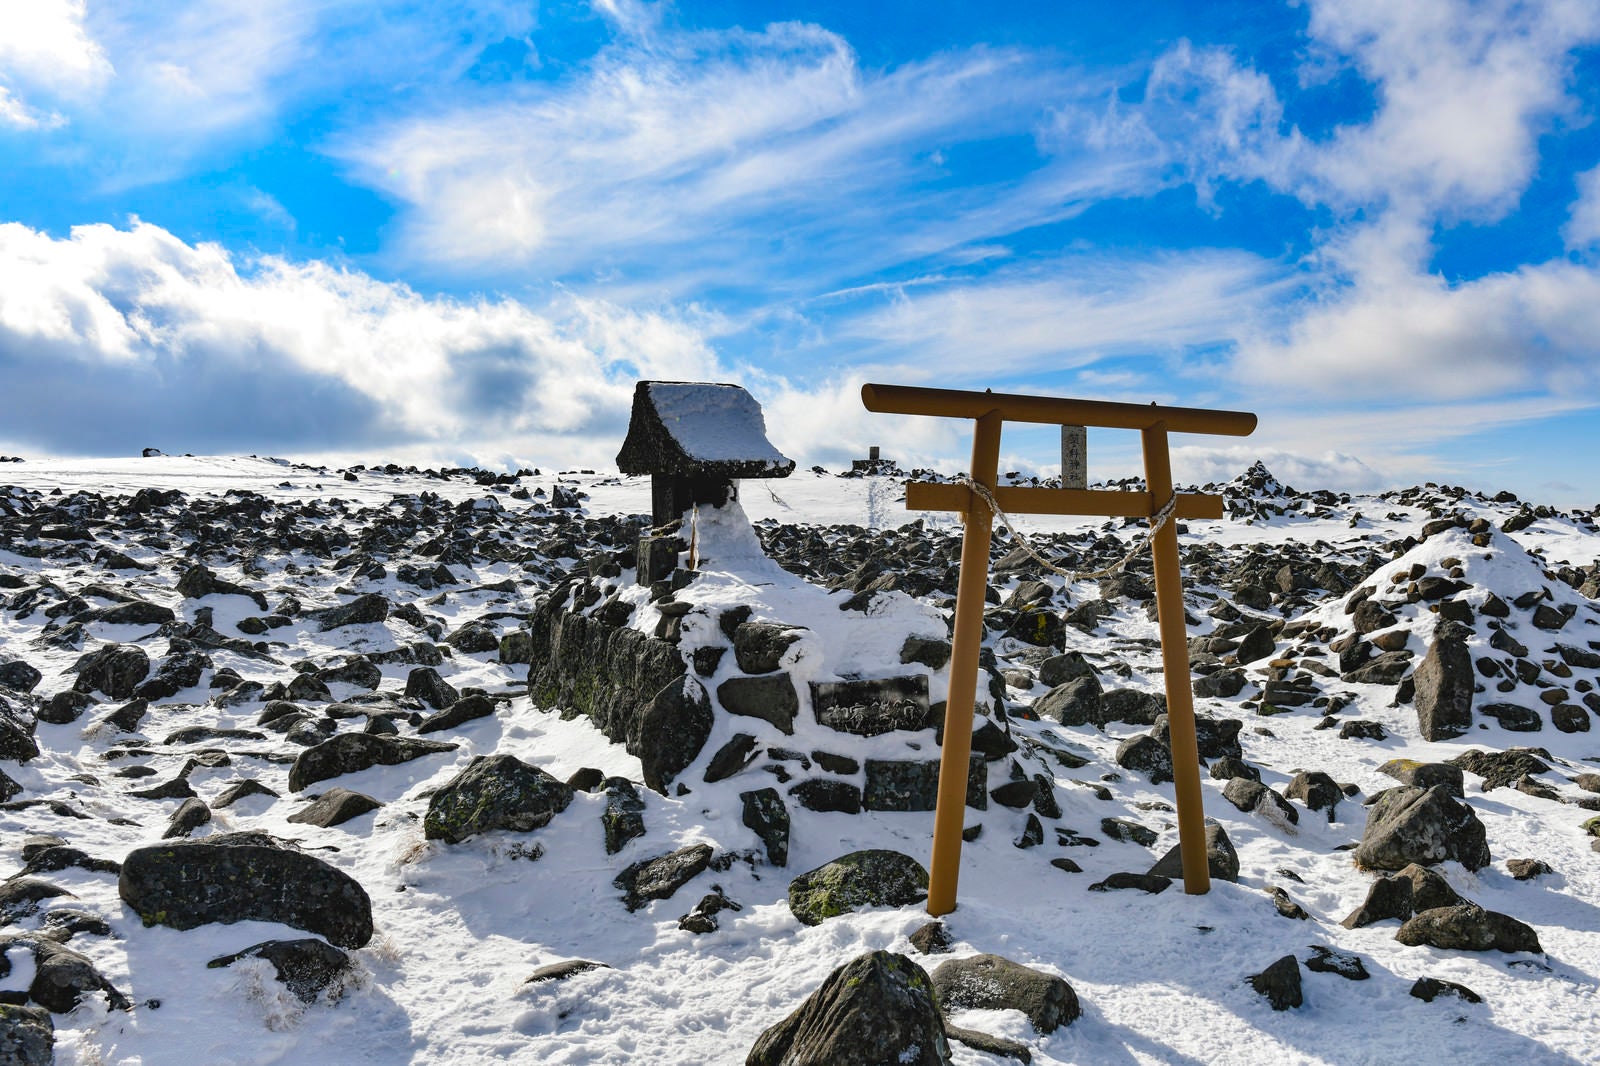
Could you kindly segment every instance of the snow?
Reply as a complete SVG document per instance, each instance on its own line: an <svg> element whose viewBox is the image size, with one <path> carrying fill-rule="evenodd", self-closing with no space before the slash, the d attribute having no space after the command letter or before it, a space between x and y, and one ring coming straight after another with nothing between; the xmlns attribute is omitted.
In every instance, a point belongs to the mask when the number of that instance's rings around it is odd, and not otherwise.
<svg viewBox="0 0 1600 1066"><path fill-rule="evenodd" d="M763 462L774 468L786 466L790 463L767 439L764 419L760 406L748 392L737 386L706 383L654 382L648 384L650 397L662 422L690 458L706 462L724 461Z"/></svg>
<svg viewBox="0 0 1600 1066"><path fill-rule="evenodd" d="M95 997L57 1023L57 1062L67 1064L478 1063L733 1063L845 961L878 947L919 957L906 938L928 919L917 907L856 913L804 928L790 915L784 896L790 877L857 848L895 848L926 862L932 813L797 817L787 871L742 860L630 915L611 882L621 865L700 841L737 854L760 847L739 816L738 793L771 780L751 773L668 798L642 790L648 834L607 857L598 827L604 796L581 794L549 825L531 834L490 833L454 847L422 838L425 797L482 753L510 752L563 778L584 765L639 779L639 763L581 719L566 720L518 695L503 712L447 734L460 750L326 781L375 796L386 806L331 830L287 822L300 803L253 797L218 813L200 835L250 827L297 839L361 882L372 896L378 933L345 986L309 1007L289 997L260 960L209 970L205 961L265 940L305 935L269 922L149 929L118 899L115 878L71 867L47 876L76 896L45 902L106 915L115 936L72 939L137 1006L131 1014L109 1011ZM1588 814L1506 788L1483 794L1469 774L1468 797L1487 827L1495 864L1474 873L1450 863L1440 869L1462 894L1536 927L1545 956L1455 953L1396 944L1393 921L1348 931L1336 923L1361 902L1372 879L1336 849L1361 837L1364 798L1393 783L1375 771L1388 758L1444 759L1472 748L1546 745L1559 772L1543 776L1576 797L1564 778L1600 763L1595 734L1510 734L1492 724L1449 742L1422 742L1410 708L1390 706L1391 688L1351 685L1358 702L1344 715L1379 721L1390 739L1355 743L1312 728L1320 713L1257 718L1235 701L1199 701L1203 713L1244 717L1246 755L1280 791L1296 768L1321 769L1362 789L1328 820L1304 809L1294 828L1239 813L1204 779L1206 814L1223 822L1242 860L1240 883L1215 882L1207 896L1084 891L1112 871L1145 869L1176 841L1171 790L1114 767L1117 741L1142 729L1113 723L1106 731L1013 720L1015 730L1093 757L1081 771L1054 770L1063 824L1092 837L1103 817L1135 817L1161 834L1154 848L1103 839L1098 847L1016 849L1024 814L996 806L967 816L986 828L963 852L959 909L946 919L959 955L992 952L1067 978L1085 1009L1074 1025L1042 1036L1016 1011L963 1011L954 1021L1028 1044L1038 1064L1593 1062L1600 968L1600 862L1578 825ZM721 609L748 604L755 618L808 626L785 656L803 706L785 746L807 753L837 738L810 718L807 681L903 673L897 651L906 634L944 636L944 614L903 592L878 596L867 613L838 609L846 595L799 581L764 556L749 521L955 526L948 516L907 514L894 480L802 474L695 519L701 569L682 628L685 651L713 639ZM470 483L364 471L358 482L261 458L157 458L31 462L0 468L0 480L34 492L178 488L194 497L247 488L281 501L340 498L365 507L428 490L452 502L490 499L511 510L528 506ZM157 838L176 800L154 804L79 780L86 772L108 782L117 768L88 717L72 725L38 725L41 758L4 768L33 795L67 800L94 816L83 822L35 811L0 813L0 861L17 867L24 831L55 830L92 855L116 858ZM1558 517L1476 550L1462 533L1441 533L1386 563L1368 580L1383 589L1391 572L1459 556L1469 579L1510 599L1536 585L1593 619L1591 605L1521 549L1541 546L1549 563L1590 564L1600 553L1600 536ZM1185 542L1231 545L1327 542L1331 551L1363 554L1419 530L1429 511L1365 496L1323 515L1188 523ZM1359 953L1373 977L1365 983L1304 971L1304 1007L1275 1013L1245 980L1286 953L1304 960L1316 944ZM1131 669L1117 684L1160 691L1155 623L1122 607L1096 637L1069 630L1069 646ZM649 514L649 480L553 473L521 480L524 487L580 486L588 514ZM76 653L23 643L38 630L0 611L0 648L43 669L42 694L65 689ZM321 634L286 629L278 659L326 661L352 639L393 643L386 624ZM141 732L157 738L184 723L249 728L260 705L153 709ZM769 457L758 408L738 429L685 440L699 458ZM489 655L455 657L448 681L517 692L523 673ZM679 931L676 920L715 884L744 906L706 937ZM658 406L701 426L706 404L726 403L701 387L656 386ZM1481 1006L1446 998L1425 1005L1405 992L1422 975L1463 983L1485 997ZM1125 540L1137 531L1096 518L1018 518L1026 533L1108 529ZM887 733L852 750L887 758L936 757L911 734ZM508 606L466 591L433 608L451 626ZM0 548L0 568L80 585L84 575ZM578 957L607 965L564 980L524 985L536 967ZM135 573L143 594L192 618L195 605L156 579ZM767 724L723 715L687 782L730 734ZM1523 884L1504 871L1505 859L1543 857L1557 873ZM256 610L246 599L210 597L219 630ZM1266 892L1279 885L1313 916L1304 923L1279 917ZM1415 608L1400 619L1420 657L1434 616ZM239 772L197 769L189 780L209 800ZM216 654L248 678L280 678L287 669ZM23 986L32 961L14 949L0 991ZM644 589L622 587L648 631L658 616ZM331 602L337 574L307 588L307 608ZM255 776L287 797L286 767L266 765ZM968 1066L1005 1061L952 1044L953 1061ZM1343 600L1333 597L1308 616L1341 625ZM104 639L136 639L149 627L98 628ZM386 689L403 685L406 666L383 666ZM474 580L501 581L511 572L485 563ZM1070 875L1046 865L1059 854L1085 869ZM947 670L930 676L933 700L945 698ZM1560 640L1600 639L1577 622ZM705 684L712 688L732 672L731 654ZM1038 687L1007 693L1018 704L1044 694ZM397 597L416 594L390 582L373 587ZM1097 595L1087 582L1074 589L1075 602ZM1496 522L1514 510L1479 505ZM1503 698L1530 703L1531 687Z"/></svg>

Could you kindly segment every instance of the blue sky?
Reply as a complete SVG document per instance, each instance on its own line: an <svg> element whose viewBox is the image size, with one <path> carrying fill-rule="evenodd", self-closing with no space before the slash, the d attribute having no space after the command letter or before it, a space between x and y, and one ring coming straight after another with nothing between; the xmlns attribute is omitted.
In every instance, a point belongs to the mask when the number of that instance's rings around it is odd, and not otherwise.
<svg viewBox="0 0 1600 1066"><path fill-rule="evenodd" d="M178 1L0 0L0 449L22 455L180 451L541 465L609 463L620 443L636 378L742 381L765 405L772 439L801 462L839 465L876 442L901 461L959 466L969 449L966 425L866 414L858 385L878 381L1255 410L1261 427L1248 441L1178 438L1177 475L1199 481L1230 477L1258 456L1296 486L1365 489L1433 480L1591 507L1600 501L1600 7L1591 0L1099 4L584 2L451 4L373 0ZM1058 459L1053 431L1016 426L1002 441L1007 465L1047 471ZM1093 435L1091 477L1136 471L1136 439Z"/></svg>

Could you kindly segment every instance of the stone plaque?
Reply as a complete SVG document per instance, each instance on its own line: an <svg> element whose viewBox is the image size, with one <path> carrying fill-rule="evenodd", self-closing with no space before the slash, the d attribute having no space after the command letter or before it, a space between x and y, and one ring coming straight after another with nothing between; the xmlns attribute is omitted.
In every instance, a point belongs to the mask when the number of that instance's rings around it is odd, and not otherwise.
<svg viewBox="0 0 1600 1066"><path fill-rule="evenodd" d="M810 686L815 716L819 723L840 732L869 737L897 730L922 730L931 726L927 675L920 674L891 678L834 682L813 682Z"/></svg>

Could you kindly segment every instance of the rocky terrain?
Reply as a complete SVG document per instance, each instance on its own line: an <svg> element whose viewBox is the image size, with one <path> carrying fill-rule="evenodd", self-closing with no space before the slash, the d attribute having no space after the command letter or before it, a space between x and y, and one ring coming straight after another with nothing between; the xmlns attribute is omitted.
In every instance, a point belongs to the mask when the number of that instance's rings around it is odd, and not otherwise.
<svg viewBox="0 0 1600 1066"><path fill-rule="evenodd" d="M485 1061L527 1054L549 1062L1032 1062L1393 1061L1396 1041L1415 1042L1419 1062L1512 1054L1544 1062L1590 1062L1600 956L1600 741L1600 534L1595 517L1434 484L1376 496L1294 491L1258 465L1224 486L1228 518L1180 528L1214 890L1201 898L1182 894L1148 559L1112 577L1064 588L1006 533L995 538L960 909L937 924L921 910L961 536L948 519L904 513L896 475L797 474L642 550L649 486L603 473L297 467L269 460L149 458L120 464L10 463L0 473L0 1061L63 1062ZM1079 569L1120 558L1140 523L1071 521L1027 526L1036 549Z"/></svg>

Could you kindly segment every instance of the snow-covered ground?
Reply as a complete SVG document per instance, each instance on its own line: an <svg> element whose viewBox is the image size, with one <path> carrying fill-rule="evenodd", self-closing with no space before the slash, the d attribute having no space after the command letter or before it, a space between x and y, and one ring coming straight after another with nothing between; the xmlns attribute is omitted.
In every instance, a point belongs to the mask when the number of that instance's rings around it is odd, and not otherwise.
<svg viewBox="0 0 1600 1066"><path fill-rule="evenodd" d="M1343 740L1312 705L1265 716L1258 693L1196 701L1202 714L1244 719L1243 754L1280 791L1297 770L1320 770L1359 789L1329 819L1303 807L1293 828L1239 811L1220 795L1225 781L1203 779L1206 813L1224 826L1241 859L1238 884L1215 881L1209 894L1086 891L1113 871L1145 871L1177 841L1171 789L1116 766L1118 742L1145 729L1115 722L1102 729L1011 717L1013 733L1086 755L1085 767L1053 770L1061 814L1041 847L1016 848L1025 814L996 805L967 815L985 831L963 851L959 909L945 919L958 955L991 952L1066 978L1084 1007L1072 1026L1038 1035L1019 1011L961 1012L955 1022L1027 1044L1036 1064L1600 1062L1600 865L1572 777L1600 770L1600 731L1511 733L1489 719L1452 741L1421 740L1413 707L1393 704L1394 687L1340 682L1325 687L1354 697L1339 717L1379 723L1386 740ZM264 961L211 970L206 961L298 930L266 922L148 929L119 897L116 876L75 867L40 875L70 892L0 933L39 928L50 907L74 907L105 918L112 934L70 940L136 1006L117 1012L96 995L56 1021L58 1063L740 1063L758 1036L798 1006L835 967L872 948L903 952L933 967L906 939L929 918L919 907L866 911L803 927L785 902L790 878L852 850L890 847L927 863L932 813L797 814L787 869L740 860L630 914L612 882L621 866L699 841L736 856L760 847L738 808L748 775L670 796L644 791L647 834L608 857L598 824L605 796L580 792L567 810L533 834L493 832L456 846L423 839L427 797L480 754L510 753L563 779L585 766L641 781L640 763L587 723L529 704L525 666L458 651L438 668L451 685L513 695L496 713L440 735L459 750L326 781L379 799L379 810L326 830L286 820L303 806L287 787L288 766L235 745L229 764L192 770L188 782L207 801L246 775L275 790L218 811L194 836L252 828L290 839L351 875L370 893L377 933L339 993L307 1006L286 993ZM1600 534L1580 516L1550 514L1479 549L1459 530L1403 546L1431 519L1457 510L1501 525L1519 506L1444 492L1312 502L1260 497L1285 509L1186 525L1187 553L1212 544L1236 561L1256 548L1353 565L1381 558L1366 582L1383 595L1394 571L1462 564L1474 608L1543 587L1576 610L1558 640L1581 647L1600 643L1600 611L1550 572L1600 561ZM1393 758L1429 761L1529 744L1546 748L1558 801L1466 777L1467 799L1486 828L1493 864L1474 872L1452 862L1439 868L1460 895L1533 926L1544 953L1462 952L1400 945L1395 920L1343 929L1373 881L1341 848L1362 839L1366 798L1396 783L1376 769ZM436 494L441 510L487 498L520 517L558 489L584 492L583 517L648 515L649 483L611 473L544 471L503 486L365 469L351 482L336 471L241 457L30 461L0 466L0 501L57 507L81 491L109 498L177 488L193 503L258 492L282 511L319 505L336 528L339 515ZM172 779L195 746L162 744L181 725L255 730L260 700L215 707L209 679L151 707L135 742L100 723L119 701L102 701L73 723L37 725L39 758L0 766L24 788L17 800L58 799L87 817L65 817L38 805L0 810L0 874L19 869L25 836L52 832L93 857L115 860L160 838L178 801L133 798L131 790ZM949 606L938 596L888 595L866 613L838 610L847 593L804 583L765 558L735 513L702 523L704 570L688 597L709 611L736 604L810 630L790 660L797 679L894 673L903 636L942 628ZM0 543L0 573L56 589L33 613L0 608L0 662L22 658L40 671L39 698L70 689L78 656L105 641L142 642L155 659L166 645L149 626L88 622L80 645L52 645L44 608L97 583L126 590L191 622L203 606L226 637L258 609L242 595L186 599L173 588L186 539L163 529L122 536L111 522L96 537L157 570L108 571L88 557L40 558ZM238 543L240 559L218 574L316 609L368 591L417 605L447 633L479 618L507 633L576 558L452 565L459 583L437 591L334 567L304 554ZM922 519L921 536L957 536L952 516L907 514L897 479L797 472L789 480L744 482L741 508L764 533L777 524L883 529ZM417 637L395 618L326 632L297 623L264 634L274 664L217 649L213 663L268 684L354 651L384 651ZM1066 638L1118 686L1162 691L1156 627L1139 604L1124 600L1092 634L1068 626ZM1286 954L1305 961L1318 944L1361 956L1370 980L1307 971L1301 1008L1275 1012L1246 979ZM1305 622L1302 632L1349 627L1344 593L1320 592L1259 615ZM993 636L1014 712L1045 695L1026 646ZM714 884L742 906L706 936L680 930L677 922ZM1119 520L1019 518L1024 534L1137 533ZM1395 609L1419 662L1437 622L1424 603ZM1406 993L1422 975L1461 983L1483 999L1420 1001ZM1104 838L1101 820L1131 818L1159 834L1153 847ZM606 965L563 980L523 984L538 966L579 957ZM1228 593L1192 580L1198 636L1218 626L1204 609ZM29 953L14 947L0 992L28 987ZM1511 858L1541 858L1554 872L1518 882L1505 867ZM828 742L823 727L798 723L792 746L805 752ZM1283 918L1268 892L1279 886L1311 917ZM1308 659L1331 653L1284 637L1278 655ZM399 694L410 666L387 663L381 690ZM1098 839L1098 846L1058 847L1055 826ZM993 579L1002 594L1042 574L1030 568ZM1521 685L1498 699L1539 707L1538 688ZM955 1044L954 1063L1005 1061ZM645 594L621 581L643 621L653 619ZM1071 590L1071 606L1099 597L1087 581ZM1525 625L1515 633L1527 644L1555 638ZM117 776L133 763L156 771L145 780ZM1600 670L1576 668L1570 683L1597 682ZM872 737L869 755L907 742ZM1053 857L1073 858L1082 874L1049 866ZM714 751L731 729L722 721L705 750ZM505 522L511 541L539 528ZM685 648L704 636L686 621Z"/></svg>

